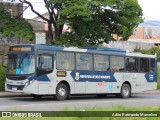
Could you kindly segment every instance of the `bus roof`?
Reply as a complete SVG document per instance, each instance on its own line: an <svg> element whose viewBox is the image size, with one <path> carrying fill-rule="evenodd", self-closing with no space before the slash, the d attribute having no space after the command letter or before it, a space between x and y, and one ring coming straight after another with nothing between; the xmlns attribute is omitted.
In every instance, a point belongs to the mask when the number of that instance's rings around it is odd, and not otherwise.
<svg viewBox="0 0 160 120"><path fill-rule="evenodd" d="M139 57L154 58L156 57L156 55L142 54L143 53L134 52L130 52L124 49L114 48L97 47L78 47L80 48L76 47L71 47L59 46L55 45L39 44L29 44L31 45L25 44L21 44L23 45L11 45L14 46L34 46L36 50L43 50L54 51L52 50L57 51L63 51L78 52L90 53L105 54L112 55L127 56Z"/></svg>

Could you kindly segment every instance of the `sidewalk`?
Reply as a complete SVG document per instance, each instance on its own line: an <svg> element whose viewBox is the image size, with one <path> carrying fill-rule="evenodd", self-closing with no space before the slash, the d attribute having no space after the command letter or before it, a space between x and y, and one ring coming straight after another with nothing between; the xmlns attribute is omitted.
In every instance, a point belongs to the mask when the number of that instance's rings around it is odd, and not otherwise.
<svg viewBox="0 0 160 120"><path fill-rule="evenodd" d="M148 91L137 93L138 94L160 94L160 90L151 90L153 91Z"/></svg>
<svg viewBox="0 0 160 120"><path fill-rule="evenodd" d="M0 92L0 98L7 97L22 97L31 96L29 94L19 93L5 92ZM160 90L152 90L154 91L149 91L137 93L133 93L136 94L160 94Z"/></svg>
<svg viewBox="0 0 160 120"><path fill-rule="evenodd" d="M20 93L6 92L0 92L0 98L7 97L20 97L29 96L29 94Z"/></svg>

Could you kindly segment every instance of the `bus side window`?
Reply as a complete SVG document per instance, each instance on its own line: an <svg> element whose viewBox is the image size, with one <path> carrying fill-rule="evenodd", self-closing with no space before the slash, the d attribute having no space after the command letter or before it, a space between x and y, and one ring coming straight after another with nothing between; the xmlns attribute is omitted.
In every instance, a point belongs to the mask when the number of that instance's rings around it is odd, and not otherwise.
<svg viewBox="0 0 160 120"><path fill-rule="evenodd" d="M103 55L94 55L94 70L97 71L109 71L109 56Z"/></svg>
<svg viewBox="0 0 160 120"><path fill-rule="evenodd" d="M141 58L140 61L140 72L149 72L149 59L143 58Z"/></svg>
<svg viewBox="0 0 160 120"><path fill-rule="evenodd" d="M151 73L154 72L155 68L155 59L151 59L150 62L150 71Z"/></svg>
<svg viewBox="0 0 160 120"><path fill-rule="evenodd" d="M74 54L75 53L65 52L57 52L56 58L56 62L57 62L56 66L58 70L74 70L75 63Z"/></svg>
<svg viewBox="0 0 160 120"><path fill-rule="evenodd" d="M138 58L130 57L126 57L125 62L126 60L125 64L126 62L126 71L129 72L138 72Z"/></svg>
<svg viewBox="0 0 160 120"><path fill-rule="evenodd" d="M92 70L92 55L90 54L83 54L77 53L76 56L76 70Z"/></svg>
<svg viewBox="0 0 160 120"><path fill-rule="evenodd" d="M125 69L125 62L124 57L118 56L111 56L110 59L111 64L110 68L111 66L111 71L115 72L124 71Z"/></svg>

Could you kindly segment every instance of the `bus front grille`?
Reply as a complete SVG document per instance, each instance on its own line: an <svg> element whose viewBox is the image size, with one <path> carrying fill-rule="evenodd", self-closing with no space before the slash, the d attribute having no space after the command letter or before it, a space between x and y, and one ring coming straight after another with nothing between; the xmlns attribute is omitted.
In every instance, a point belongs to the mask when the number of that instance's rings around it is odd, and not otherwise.
<svg viewBox="0 0 160 120"><path fill-rule="evenodd" d="M23 90L24 86L25 85L11 85L7 84L7 88L11 90L16 90L14 89L19 90Z"/></svg>

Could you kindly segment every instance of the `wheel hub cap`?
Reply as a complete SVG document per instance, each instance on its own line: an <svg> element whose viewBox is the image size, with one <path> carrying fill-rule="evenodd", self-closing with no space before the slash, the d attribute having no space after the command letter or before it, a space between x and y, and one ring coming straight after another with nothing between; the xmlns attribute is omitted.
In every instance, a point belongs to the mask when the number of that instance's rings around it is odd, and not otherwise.
<svg viewBox="0 0 160 120"><path fill-rule="evenodd" d="M127 96L129 94L129 90L126 86L123 90L124 95Z"/></svg>
<svg viewBox="0 0 160 120"><path fill-rule="evenodd" d="M64 88L61 88L58 90L58 94L61 96L65 96L66 92Z"/></svg>

